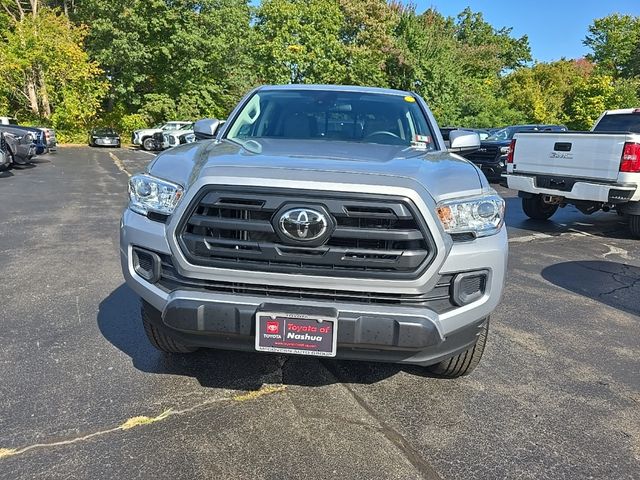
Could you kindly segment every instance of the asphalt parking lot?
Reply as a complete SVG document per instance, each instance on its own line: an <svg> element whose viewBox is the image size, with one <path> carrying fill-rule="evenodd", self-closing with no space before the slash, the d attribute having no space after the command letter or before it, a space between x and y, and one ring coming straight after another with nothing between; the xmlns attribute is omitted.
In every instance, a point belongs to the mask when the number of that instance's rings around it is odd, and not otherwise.
<svg viewBox="0 0 640 480"><path fill-rule="evenodd" d="M418 368L207 350L185 357L166 357L149 346L142 329L137 298L123 283L118 254L118 222L126 197L127 172L140 171L153 156L139 151L62 147L57 154L39 157L33 168L16 169L0 175L0 279L3 294L0 319L0 479L65 478L224 478L247 479L314 478L395 479L579 478L640 479L640 241L631 239L621 216L601 213L588 217L569 207L545 224L527 220L513 191L497 187L506 200L510 239L510 265L504 301L492 318L489 344L478 370L460 381L429 378Z"/></svg>

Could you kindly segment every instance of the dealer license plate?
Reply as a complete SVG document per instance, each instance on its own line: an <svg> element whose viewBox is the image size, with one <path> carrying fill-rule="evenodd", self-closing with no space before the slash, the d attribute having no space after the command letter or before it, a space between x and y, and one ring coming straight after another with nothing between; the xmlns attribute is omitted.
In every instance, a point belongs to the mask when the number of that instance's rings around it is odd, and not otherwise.
<svg viewBox="0 0 640 480"><path fill-rule="evenodd" d="M259 310L256 314L256 332L255 347L258 351L315 356L334 357L336 353L337 333L337 316L319 314L317 315L312 314Z"/></svg>

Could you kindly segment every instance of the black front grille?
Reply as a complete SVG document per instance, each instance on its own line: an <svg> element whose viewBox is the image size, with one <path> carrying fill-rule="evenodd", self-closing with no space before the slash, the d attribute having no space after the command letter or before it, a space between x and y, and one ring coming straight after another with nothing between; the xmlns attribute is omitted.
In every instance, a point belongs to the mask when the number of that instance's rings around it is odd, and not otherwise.
<svg viewBox="0 0 640 480"><path fill-rule="evenodd" d="M500 147L494 146L482 146L481 148L475 151L468 154L465 154L465 158L475 163L492 163L496 162L499 156Z"/></svg>
<svg viewBox="0 0 640 480"><path fill-rule="evenodd" d="M217 187L203 190L188 209L178 228L177 237L182 250L189 262L196 265L227 268L314 275L346 276L364 278L415 278L435 256L435 247L426 227L413 204L406 198L370 195L346 195L312 192L305 194L295 191L264 189L240 190ZM333 230L322 245L310 246L286 240L276 232L278 213L289 207L294 208L302 206L324 210L330 214Z"/></svg>
<svg viewBox="0 0 640 480"><path fill-rule="evenodd" d="M161 275L156 285L168 292L179 290L207 291L227 294L265 297L265 300L290 299L317 301L406 306L428 308L440 314L456 308L455 304L452 299L452 283L454 275L445 275L441 276L436 286L429 292L417 294L404 294L369 292L355 292L343 290L302 288L293 286L279 286L218 281L188 278L179 274L168 256L161 254L162 264Z"/></svg>

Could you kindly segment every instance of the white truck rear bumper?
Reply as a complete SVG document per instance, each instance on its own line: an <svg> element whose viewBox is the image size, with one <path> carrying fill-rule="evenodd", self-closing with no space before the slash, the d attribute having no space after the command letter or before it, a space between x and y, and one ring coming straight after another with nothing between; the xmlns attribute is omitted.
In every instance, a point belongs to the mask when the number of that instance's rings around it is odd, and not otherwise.
<svg viewBox="0 0 640 480"><path fill-rule="evenodd" d="M610 202L610 195L612 190L618 191L635 192L628 196L635 198L640 193L636 185L606 184L587 181L576 181L569 192L556 189L544 188L537 187L535 177L523 175L506 175L507 183L509 188L514 190L536 194L559 196L569 199L608 203Z"/></svg>

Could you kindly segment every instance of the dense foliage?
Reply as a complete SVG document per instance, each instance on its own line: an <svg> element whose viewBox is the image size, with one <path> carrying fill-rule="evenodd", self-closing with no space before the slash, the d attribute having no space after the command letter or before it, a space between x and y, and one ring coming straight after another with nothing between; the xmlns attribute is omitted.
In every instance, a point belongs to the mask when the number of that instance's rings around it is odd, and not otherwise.
<svg viewBox="0 0 640 480"><path fill-rule="evenodd" d="M640 105L640 17L613 15L593 21L583 43L593 52L584 59L537 63L532 59L527 37L514 38L510 28L496 28L485 21L481 13L466 9L453 19L431 9L421 13L401 2L381 0L264 0L258 4L245 0L0 0L0 115L16 115L22 122L54 126L63 140L81 139L91 125L109 124L124 132L170 118L224 117L243 94L253 86L265 83L339 83L382 86L412 90L426 97L441 125L487 127L520 122L563 123L575 129L587 129L603 109Z"/></svg>

